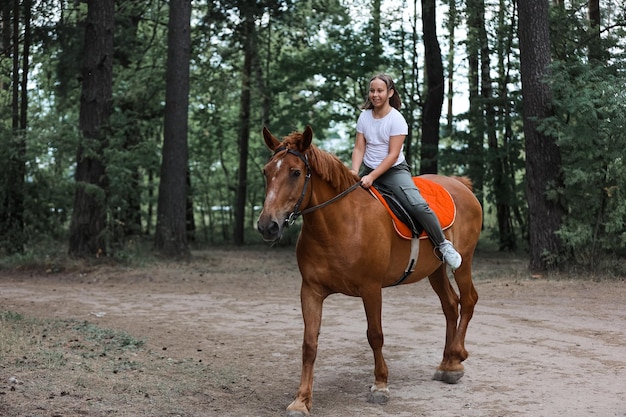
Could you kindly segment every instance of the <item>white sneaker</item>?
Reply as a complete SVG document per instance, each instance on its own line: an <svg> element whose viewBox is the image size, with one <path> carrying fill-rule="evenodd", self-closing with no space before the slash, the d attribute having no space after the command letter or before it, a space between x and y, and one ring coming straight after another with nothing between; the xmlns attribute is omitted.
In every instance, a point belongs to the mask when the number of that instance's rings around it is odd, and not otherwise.
<svg viewBox="0 0 626 417"><path fill-rule="evenodd" d="M444 240L444 242L440 244L438 248L442 255L443 260L449 265L453 272L460 266L462 262L462 258L460 254L456 250L452 244L449 240Z"/></svg>

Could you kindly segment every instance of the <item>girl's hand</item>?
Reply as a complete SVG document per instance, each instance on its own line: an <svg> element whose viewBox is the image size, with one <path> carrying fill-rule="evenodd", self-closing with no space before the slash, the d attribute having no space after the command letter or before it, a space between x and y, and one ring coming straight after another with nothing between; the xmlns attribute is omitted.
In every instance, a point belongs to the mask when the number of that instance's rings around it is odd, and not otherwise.
<svg viewBox="0 0 626 417"><path fill-rule="evenodd" d="M372 186L373 182L373 180L371 176L370 175L366 175L361 178L361 186L366 189L370 188Z"/></svg>

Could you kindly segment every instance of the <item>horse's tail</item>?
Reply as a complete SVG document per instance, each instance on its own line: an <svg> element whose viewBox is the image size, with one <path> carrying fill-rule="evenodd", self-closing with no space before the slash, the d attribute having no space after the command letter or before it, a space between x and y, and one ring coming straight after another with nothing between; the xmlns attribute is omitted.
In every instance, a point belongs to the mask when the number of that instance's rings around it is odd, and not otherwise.
<svg viewBox="0 0 626 417"><path fill-rule="evenodd" d="M453 177L464 185L471 191L473 192L473 184L470 178L465 176L462 177L456 176Z"/></svg>

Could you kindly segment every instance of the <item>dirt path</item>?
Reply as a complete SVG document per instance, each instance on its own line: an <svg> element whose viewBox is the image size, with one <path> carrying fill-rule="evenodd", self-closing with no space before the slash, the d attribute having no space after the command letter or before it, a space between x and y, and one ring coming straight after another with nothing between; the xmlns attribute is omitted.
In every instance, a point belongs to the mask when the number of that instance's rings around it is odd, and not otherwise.
<svg viewBox="0 0 626 417"><path fill-rule="evenodd" d="M101 267L92 271L56 274L0 273L0 311L12 311L31 317L86 320L101 327L122 330L147 342L138 359L154 364L135 375L152 388L132 388L128 373L103 376L111 390L100 389L97 400L89 393L97 387L78 383L80 375L66 374L64 394L46 388L56 375L16 369L0 357L0 414L10 416L147 416L281 416L298 388L302 326L298 299L299 279L292 250L263 248L243 251L217 250L196 254L193 262L132 269ZM520 260L491 258L483 255L475 261L475 279L480 298L465 342L470 354L462 382L453 386L430 380L441 357L444 337L444 320L436 297L426 282L384 290L383 324L385 332L385 351L390 373L391 401L383 407L366 403L367 389L372 382L373 359L365 337L366 324L360 299L336 295L326 300L315 380L313 417L403 416L626 416L626 282L574 279L534 279L527 275ZM16 388L6 381L12 377L22 381ZM179 366L170 372L160 370L173 363Z"/></svg>

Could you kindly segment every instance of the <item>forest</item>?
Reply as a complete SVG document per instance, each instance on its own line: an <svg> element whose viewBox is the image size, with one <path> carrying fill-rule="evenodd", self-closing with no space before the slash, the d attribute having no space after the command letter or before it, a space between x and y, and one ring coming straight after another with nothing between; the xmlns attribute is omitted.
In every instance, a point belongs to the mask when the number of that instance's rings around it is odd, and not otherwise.
<svg viewBox="0 0 626 417"><path fill-rule="evenodd" d="M410 131L403 148L414 174L434 173L469 176L485 212L482 238L499 250L525 253L533 272L577 268L626 276L626 2L615 0L496 0L196 0L3 0L0 18L0 164L0 258L18 260L65 255L83 259L132 257L142 247L168 259L186 256L193 248L224 244L243 245L261 242L255 224L265 198L262 168L269 155L261 136L264 125L279 137L312 126L316 144L349 164L356 122L372 74L384 72L394 76ZM296 222L282 244L294 244L299 229Z"/></svg>

